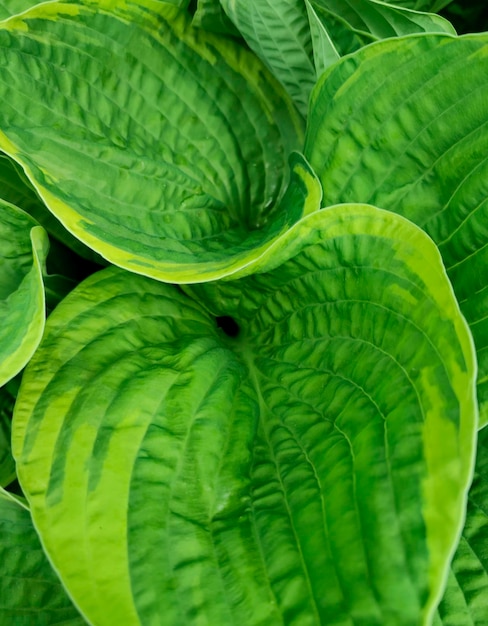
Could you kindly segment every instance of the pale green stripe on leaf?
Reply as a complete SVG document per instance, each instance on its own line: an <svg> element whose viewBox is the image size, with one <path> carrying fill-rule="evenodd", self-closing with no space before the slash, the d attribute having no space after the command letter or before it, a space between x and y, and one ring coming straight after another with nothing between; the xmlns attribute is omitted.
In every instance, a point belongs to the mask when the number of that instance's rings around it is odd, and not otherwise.
<svg viewBox="0 0 488 626"><path fill-rule="evenodd" d="M3 23L0 29L0 66L5 68L0 86L4 104L0 117L0 146L21 165L49 208L68 230L107 259L130 270L172 282L209 280L251 261L256 250L277 236L293 219L278 212L277 205L284 188L287 157L302 144L302 123L286 93L254 55L234 42L191 27L189 14L165 3L146 0L128 3L78 1L42 4L26 14Z"/></svg>
<svg viewBox="0 0 488 626"><path fill-rule="evenodd" d="M44 294L42 275L48 248L47 234L31 217L13 205L0 201L0 240L2 244L0 250L0 387L15 376L26 364L37 347L42 336L45 321Z"/></svg>
<svg viewBox="0 0 488 626"><path fill-rule="evenodd" d="M0 20L4 20L21 13L41 3L42 0L0 0Z"/></svg>
<svg viewBox="0 0 488 626"><path fill-rule="evenodd" d="M488 214L485 183L488 170L488 37L482 34L455 38L438 35L429 35L379 42L343 60L321 78L313 96L305 152L323 185L325 206L339 202L367 202L402 214L422 227L438 245L464 315L468 321L476 343L479 366L478 394L481 408L481 425L488 421L488 242L485 224Z"/></svg>
<svg viewBox="0 0 488 626"><path fill-rule="evenodd" d="M44 553L33 525L28 508L7 492L0 490L0 557L2 565L0 573L0 622L5 625L20 626L81 626L86 623L73 606L47 559Z"/></svg>
<svg viewBox="0 0 488 626"><path fill-rule="evenodd" d="M473 483L469 492L465 526L451 566L446 590L434 621L434 626L485 626L487 622L488 566L487 544L488 540L488 429L484 428L479 432L476 465Z"/></svg>

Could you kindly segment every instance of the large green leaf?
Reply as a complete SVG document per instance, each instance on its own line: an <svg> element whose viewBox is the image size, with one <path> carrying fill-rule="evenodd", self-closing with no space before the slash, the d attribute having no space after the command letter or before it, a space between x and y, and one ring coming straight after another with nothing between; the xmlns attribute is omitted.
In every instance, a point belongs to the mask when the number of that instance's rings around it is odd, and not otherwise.
<svg viewBox="0 0 488 626"><path fill-rule="evenodd" d="M316 20L320 21L323 31L318 50L316 41L314 41L314 52L315 58L320 57L320 48L330 40L339 54L345 55L375 41L382 39L407 35L414 33L439 32L455 34L455 30L448 21L436 15L412 10L376 0L305 0L311 6L310 16L312 29ZM325 61L321 65L325 68L331 65L333 60L330 56L326 45Z"/></svg>
<svg viewBox="0 0 488 626"><path fill-rule="evenodd" d="M50 565L44 553L33 525L28 508L18 499L0 489L0 557L2 565L0 571L0 623L13 626L82 626L87 623L81 618L69 599L60 582Z"/></svg>
<svg viewBox="0 0 488 626"><path fill-rule="evenodd" d="M45 301L42 274L48 248L48 240L45 231L28 215L16 207L0 200L0 383L0 387L17 374L25 366L40 342L44 328L45 316Z"/></svg>
<svg viewBox="0 0 488 626"><path fill-rule="evenodd" d="M313 59L312 41L305 2L301 0L220 0L227 14L243 36L251 48L271 69L273 73L286 88L303 115L307 114L309 97L316 80L316 75Z"/></svg>
<svg viewBox="0 0 488 626"><path fill-rule="evenodd" d="M486 626L488 617L487 610L488 580L488 429L484 428L479 433L475 474L473 483L469 492L466 522L450 571L445 593L434 622L434 626Z"/></svg>
<svg viewBox="0 0 488 626"><path fill-rule="evenodd" d="M235 626L276 625L427 625L442 590L445 572L460 532L472 470L476 425L474 348L434 244L421 230L397 215L368 206L350 204L307 215L276 243L261 260L260 275L179 289L113 267L90 277L62 302L48 320L44 341L24 373L14 416L13 444L21 484L31 504L33 519L52 561L82 612L97 626L152 624L164 626L231 624Z"/></svg>
<svg viewBox="0 0 488 626"><path fill-rule="evenodd" d="M457 37L426 35L381 42L368 47L343 60L322 77L313 96L305 152L321 180L324 190L324 206L345 202L367 202L402 214L424 228L439 246L463 313L467 318L475 339L480 369L478 391L483 424L488 421L488 233L486 226L488 215L487 179L488 175L488 35Z"/></svg>
<svg viewBox="0 0 488 626"><path fill-rule="evenodd" d="M189 14L174 6L151 0L115 3L110 0L45 3L0 25L0 147L21 164L47 206L68 230L107 259L130 270L172 282L206 280L228 273L251 262L271 241L301 216L297 207L289 215L278 208L278 200L283 191L288 153L302 144L302 122L281 86L252 53L230 40L191 27Z"/></svg>

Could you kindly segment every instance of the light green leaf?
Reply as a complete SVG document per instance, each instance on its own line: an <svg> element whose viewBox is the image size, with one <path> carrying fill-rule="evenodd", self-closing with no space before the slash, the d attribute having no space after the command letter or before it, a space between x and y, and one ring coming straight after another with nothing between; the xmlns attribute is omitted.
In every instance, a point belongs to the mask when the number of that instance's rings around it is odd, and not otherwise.
<svg viewBox="0 0 488 626"><path fill-rule="evenodd" d="M130 270L172 282L208 280L231 272L251 262L270 242L298 218L279 212L278 201L283 192L288 154L302 144L302 122L283 89L252 53L230 40L191 27L189 14L165 3L148 0L129 2L75 1L46 3L0 25L0 93L3 105L0 111L0 147L21 165L48 207L68 230L107 259Z"/></svg>
<svg viewBox="0 0 488 626"><path fill-rule="evenodd" d="M286 88L304 117L307 113L310 93L316 80L316 75L313 59L312 42L306 7L303 0L221 0L221 4L229 17L236 26L250 47L266 64Z"/></svg>
<svg viewBox="0 0 488 626"><path fill-rule="evenodd" d="M0 623L15 626L81 626L86 624L73 606L56 575L52 569L44 553L33 525L28 508L19 499L0 489L0 557L2 565L0 572Z"/></svg>
<svg viewBox="0 0 488 626"><path fill-rule="evenodd" d="M0 200L0 387L17 374L25 366L40 342L44 328L45 316L45 304L42 274L49 244L45 231L28 215L16 207Z"/></svg>
<svg viewBox="0 0 488 626"><path fill-rule="evenodd" d="M427 625L441 593L446 570L461 529L472 468L476 427L474 348L434 244L421 230L397 215L367 206L347 205L309 214L273 245L262 258L261 275L177 289L112 267L90 277L62 302L48 320L44 341L24 373L15 412L13 442L21 484L31 504L33 519L49 555L70 593L89 620L98 626L135 625L317 626L362 623L372 626Z"/></svg>
<svg viewBox="0 0 488 626"><path fill-rule="evenodd" d="M314 9L312 24L318 19L337 51L342 55L351 53L363 46L381 39L409 35L414 33L437 32L456 34L450 22L437 15L412 10L376 0L306 0ZM328 67L332 64L332 60L326 47L326 52L322 65ZM320 46L315 52L315 56L319 55Z"/></svg>
<svg viewBox="0 0 488 626"><path fill-rule="evenodd" d="M450 571L446 590L434 621L434 626L485 626L487 622L488 567L488 429L484 428L479 433L475 474L472 486L469 492L466 522Z"/></svg>
<svg viewBox="0 0 488 626"><path fill-rule="evenodd" d="M488 217L487 180L488 170L488 36L484 34L459 38L436 35L427 35L377 43L343 60L322 77L313 95L305 153L321 180L324 190L324 206L345 202L367 202L401 214L421 226L438 244L462 310L470 325L476 343L479 366L478 394L481 410L481 424L488 422L488 232L486 228Z"/></svg>

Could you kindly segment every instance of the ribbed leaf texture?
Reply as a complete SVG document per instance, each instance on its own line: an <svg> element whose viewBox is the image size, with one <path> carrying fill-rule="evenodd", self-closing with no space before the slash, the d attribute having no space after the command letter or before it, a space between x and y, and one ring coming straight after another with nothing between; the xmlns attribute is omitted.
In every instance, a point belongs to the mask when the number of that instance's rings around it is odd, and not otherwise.
<svg viewBox="0 0 488 626"><path fill-rule="evenodd" d="M321 78L314 93L307 134L305 153L321 180L324 191L324 206L342 202L368 202L403 215L423 228L438 245L462 310L468 321L476 342L479 367L478 393L482 425L488 421L488 232L485 226L488 214L488 205L486 184L488 169L488 36L483 34L459 38L437 35L416 36L374 44L341 61Z"/></svg>
<svg viewBox="0 0 488 626"><path fill-rule="evenodd" d="M345 205L308 215L275 243L261 260L259 275L177 289L112 267L92 276L74 290L49 317L43 342L25 371L14 415L13 444L20 480L47 553L86 619L97 626L232 624L236 626L347 624L415 626L428 624L443 590L445 572L460 534L472 470L477 425L474 348L434 244L419 228L393 213L362 205Z"/></svg>
<svg viewBox="0 0 488 626"><path fill-rule="evenodd" d="M41 4L29 11L0 24L0 147L22 165L44 202L69 231L108 260L130 270L172 282L207 280L229 273L251 262L270 242L301 216L297 207L289 215L277 207L284 189L289 152L302 146L302 121L283 89L253 54L233 41L191 27L189 13L167 3L150 0L131 2L75 0Z"/></svg>

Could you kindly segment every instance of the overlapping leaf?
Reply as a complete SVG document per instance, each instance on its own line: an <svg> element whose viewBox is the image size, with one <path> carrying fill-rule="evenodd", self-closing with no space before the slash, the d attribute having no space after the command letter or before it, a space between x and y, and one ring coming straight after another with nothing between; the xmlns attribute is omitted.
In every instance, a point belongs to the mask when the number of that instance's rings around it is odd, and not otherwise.
<svg viewBox="0 0 488 626"><path fill-rule="evenodd" d="M0 250L0 387L17 374L26 364L39 344L43 331L45 319L45 308L42 274L48 248L47 234L31 217L16 207L0 200L0 239L2 243Z"/></svg>
<svg viewBox="0 0 488 626"><path fill-rule="evenodd" d="M15 205L29 214L51 235L82 257L98 263L104 261L90 249L69 233L47 208L37 194L35 190L18 166L10 159L6 155L0 154L0 198ZM69 256L61 251L60 256L64 257L63 263L67 264Z"/></svg>
<svg viewBox="0 0 488 626"><path fill-rule="evenodd" d="M309 96L316 79L316 74L313 59L312 41L305 2L301 0L220 0L227 14L246 40L249 45L268 66L287 89L303 115L307 113Z"/></svg>
<svg viewBox="0 0 488 626"><path fill-rule="evenodd" d="M488 565L488 553L487 549L488 537L488 429L484 428L479 432L475 476L469 493L466 522L461 539L452 564L444 597L438 608L434 626L484 626L487 621Z"/></svg>
<svg viewBox="0 0 488 626"><path fill-rule="evenodd" d="M14 448L21 483L31 503L34 521L49 555L85 616L98 626L228 624L238 626L343 624L361 621L369 626L427 624L440 594L446 567L461 528L467 488L471 477L476 427L474 350L434 244L422 231L397 215L366 206L349 205L316 212L300 221L266 253L256 276L180 289L112 268L91 276L63 301L49 319L44 341L25 372L14 417Z"/></svg>
<svg viewBox="0 0 488 626"><path fill-rule="evenodd" d="M341 56L353 52L361 47L378 40L388 38L426 32L428 33L441 32L455 34L453 27L448 21L436 15L412 10L376 0L306 0L313 12L311 16L312 21L319 20L323 30L322 36L319 40L323 46L324 37L326 43L330 39ZM330 61L321 64L328 68ZM318 56L315 42L314 56ZM326 61L330 55L326 54Z"/></svg>
<svg viewBox="0 0 488 626"><path fill-rule="evenodd" d="M488 166L488 36L484 35L455 38L437 35L429 35L386 41L370 46L343 60L322 78L314 93L305 152L321 180L324 190L324 205L355 201L367 202L400 213L420 225L438 244L457 296L475 339L480 369L478 392L484 424L488 419L488 235L486 227L488 216L487 184Z"/></svg>
<svg viewBox="0 0 488 626"><path fill-rule="evenodd" d="M29 511L20 501L4 491L0 489L0 555L2 566L0 572L0 622L5 625L26 626L82 626L87 623L81 618L69 599L56 575L53 571L44 553L33 525Z"/></svg>
<svg viewBox="0 0 488 626"><path fill-rule="evenodd" d="M277 202L284 189L287 159L291 150L302 146L302 122L281 86L252 53L232 42L191 26L188 14L174 6L151 0L115 3L108 0L72 1L40 4L31 11L0 24L0 93L3 104L0 113L0 147L21 164L46 204L67 229L107 259L130 270L174 282L209 280L248 264L262 249L301 215L278 210Z"/></svg>
<svg viewBox="0 0 488 626"><path fill-rule="evenodd" d="M192 25L202 28L211 32L220 33L224 35L240 37L240 33L225 13L219 0L198 0L196 10L192 21Z"/></svg>

